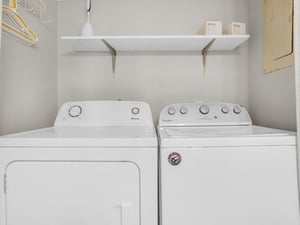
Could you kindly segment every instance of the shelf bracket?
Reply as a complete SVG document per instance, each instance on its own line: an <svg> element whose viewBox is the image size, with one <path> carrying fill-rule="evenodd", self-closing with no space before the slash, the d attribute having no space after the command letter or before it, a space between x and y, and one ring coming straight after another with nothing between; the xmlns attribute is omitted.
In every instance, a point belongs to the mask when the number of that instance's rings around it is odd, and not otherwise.
<svg viewBox="0 0 300 225"><path fill-rule="evenodd" d="M216 40L214 37L214 39L210 41L202 51L203 63L203 73L205 77L206 71L206 59L208 52L212 45L215 41Z"/></svg>
<svg viewBox="0 0 300 225"><path fill-rule="evenodd" d="M112 58L112 68L114 74L115 72L116 64L116 60L117 52L108 42L103 39L102 40L103 42L109 50L111 54Z"/></svg>

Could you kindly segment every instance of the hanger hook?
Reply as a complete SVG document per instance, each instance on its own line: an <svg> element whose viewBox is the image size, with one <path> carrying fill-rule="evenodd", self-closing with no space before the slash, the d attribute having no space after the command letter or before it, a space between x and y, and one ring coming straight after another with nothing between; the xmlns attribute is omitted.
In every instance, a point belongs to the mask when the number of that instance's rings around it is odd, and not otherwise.
<svg viewBox="0 0 300 225"><path fill-rule="evenodd" d="M92 5L92 1L91 0L87 0L87 8L86 8L88 13L92 12L91 11Z"/></svg>

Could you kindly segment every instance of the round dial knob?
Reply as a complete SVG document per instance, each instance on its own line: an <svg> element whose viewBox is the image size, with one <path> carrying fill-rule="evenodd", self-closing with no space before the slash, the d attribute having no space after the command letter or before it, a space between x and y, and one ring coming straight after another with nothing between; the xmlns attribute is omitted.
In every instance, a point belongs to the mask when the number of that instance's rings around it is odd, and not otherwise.
<svg viewBox="0 0 300 225"><path fill-rule="evenodd" d="M227 106L223 106L221 110L224 114L230 113L229 112L229 108Z"/></svg>
<svg viewBox="0 0 300 225"><path fill-rule="evenodd" d="M168 109L168 113L169 115L173 115L177 112L176 111L174 107L169 107Z"/></svg>
<svg viewBox="0 0 300 225"><path fill-rule="evenodd" d="M208 114L209 112L209 107L206 105L202 105L199 109L200 113L204 115Z"/></svg>
<svg viewBox="0 0 300 225"><path fill-rule="evenodd" d="M233 112L236 114L240 114L241 112L241 108L238 106L236 106L233 108Z"/></svg>
<svg viewBox="0 0 300 225"><path fill-rule="evenodd" d="M81 115L82 111L82 110L81 106L77 105L74 105L70 107L69 112L70 117L74 117L72 118L79 117Z"/></svg>
<svg viewBox="0 0 300 225"><path fill-rule="evenodd" d="M183 105L180 109L180 113L182 114L186 114L188 111L188 109L184 106Z"/></svg>
<svg viewBox="0 0 300 225"><path fill-rule="evenodd" d="M133 112L131 113L135 115L139 114L140 111L138 107L134 107L135 108L132 108L131 112Z"/></svg>

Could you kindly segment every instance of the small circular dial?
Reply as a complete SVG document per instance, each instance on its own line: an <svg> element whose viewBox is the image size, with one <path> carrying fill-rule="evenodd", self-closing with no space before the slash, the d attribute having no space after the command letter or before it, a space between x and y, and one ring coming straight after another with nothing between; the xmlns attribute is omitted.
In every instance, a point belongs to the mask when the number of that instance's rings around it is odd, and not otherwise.
<svg viewBox="0 0 300 225"><path fill-rule="evenodd" d="M168 113L169 115L173 115L177 112L176 111L174 107L169 107L168 109Z"/></svg>
<svg viewBox="0 0 300 225"><path fill-rule="evenodd" d="M230 113L229 112L229 108L227 106L223 106L221 110L224 114Z"/></svg>
<svg viewBox="0 0 300 225"><path fill-rule="evenodd" d="M233 108L233 112L236 114L240 114L241 112L241 108L238 106L236 106Z"/></svg>
<svg viewBox="0 0 300 225"><path fill-rule="evenodd" d="M180 108L180 113L183 114L187 114L188 110L187 107L183 106Z"/></svg>
<svg viewBox="0 0 300 225"><path fill-rule="evenodd" d="M206 105L202 105L199 109L200 113L204 115L208 114L209 112L209 107Z"/></svg>
<svg viewBox="0 0 300 225"><path fill-rule="evenodd" d="M74 105L70 107L69 112L69 116L75 118L80 116L82 112L82 110L81 106L77 105Z"/></svg>
<svg viewBox="0 0 300 225"><path fill-rule="evenodd" d="M135 108L132 108L131 112L133 112L131 113L135 115L139 114L140 111L138 107L134 107Z"/></svg>

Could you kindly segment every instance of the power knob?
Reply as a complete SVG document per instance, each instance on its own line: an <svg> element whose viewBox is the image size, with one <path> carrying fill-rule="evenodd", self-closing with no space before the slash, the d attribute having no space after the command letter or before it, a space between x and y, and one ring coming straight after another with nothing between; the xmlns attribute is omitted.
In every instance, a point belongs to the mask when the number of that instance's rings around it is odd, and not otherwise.
<svg viewBox="0 0 300 225"><path fill-rule="evenodd" d="M176 111L174 107L169 107L168 109L168 113L169 115L173 115L177 112Z"/></svg>
<svg viewBox="0 0 300 225"><path fill-rule="evenodd" d="M82 110L81 106L77 105L74 105L70 107L69 112L69 116L73 118L79 117L81 115L82 111Z"/></svg>
<svg viewBox="0 0 300 225"><path fill-rule="evenodd" d="M241 112L241 108L238 106L236 106L233 108L233 112L236 114L240 114Z"/></svg>
<svg viewBox="0 0 300 225"><path fill-rule="evenodd" d="M204 115L208 114L209 112L209 107L206 105L202 105L199 109L200 113Z"/></svg>

